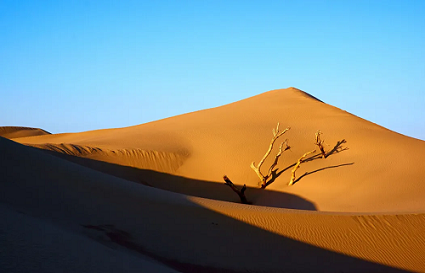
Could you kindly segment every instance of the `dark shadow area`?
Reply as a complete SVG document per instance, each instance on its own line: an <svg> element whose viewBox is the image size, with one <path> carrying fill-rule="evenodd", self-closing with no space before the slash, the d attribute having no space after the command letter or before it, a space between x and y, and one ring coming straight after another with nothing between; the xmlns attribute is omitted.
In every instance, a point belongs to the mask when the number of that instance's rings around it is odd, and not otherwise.
<svg viewBox="0 0 425 273"><path fill-rule="evenodd" d="M306 96L322 103L324 103L323 101L308 93L297 88L291 87L295 89L296 89L300 92L304 94Z"/></svg>
<svg viewBox="0 0 425 273"><path fill-rule="evenodd" d="M346 143L346 139L344 139L340 141L337 141L337 143L330 151L326 153L325 159L334 154L339 153L345 151L349 149L348 147L344 147L341 145ZM266 187L273 183L281 174L290 169L294 167L298 163L296 162L292 164L279 171L279 169L274 170L272 173L271 179L266 183ZM301 162L304 163L320 159L323 159L321 154L319 153L306 158ZM306 175L305 173L304 175L298 178L294 181L294 184ZM329 168L335 168L335 166L329 166L331 167L326 167L317 171L323 170ZM346 164L342 164L338 166L342 166L351 165L355 163L348 163ZM308 174L311 174L315 172L312 172Z"/></svg>
<svg viewBox="0 0 425 273"><path fill-rule="evenodd" d="M114 179L70 164L63 164L58 159L31 148L18 146L18 144L5 142L0 139L0 173L2 173L0 202L11 208L9 214L2 213L2 235L6 236L14 230L7 230L7 225L22 223L22 219L16 219L17 209L22 211L27 220L31 217L45 220L67 232L75 232L110 247L114 251L127 253L116 246L129 250L130 254L143 259L146 255L174 269L184 273L201 272L336 272L408 272L408 271L350 256L286 237L253 225L197 204L192 201L171 196L169 203L162 200L146 199L150 188L126 187L130 181ZM348 236L344 244L362 244L355 247L367 247L376 253L375 257L382 257L384 251L365 241L359 241L353 236ZM81 188L61 187L58 181L61 176L72 173L75 179L81 179ZM25 230L19 231L18 238L31 236L41 238L50 236L41 227L30 231ZM43 256L35 262L47 265L52 262L50 256ZM11 240L11 247L28 242ZM51 247L51 241L40 242L41 247ZM14 258L6 250L4 259ZM78 225L78 229L71 231L65 229ZM113 164L95 166L113 168ZM77 194L83 197L78 199L69 198ZM22 262L28 257L17 255ZM114 189L120 189L120 194L114 195ZM279 219L273 218L276 225L280 225ZM271 220L270 216L264 215L267 221ZM97 191L92 191L90 187L96 187ZM335 216L329 216L336 222ZM329 231L335 230L329 225ZM379 229L376 234L379 240ZM227 186L221 186L228 191Z"/></svg>
<svg viewBox="0 0 425 273"><path fill-rule="evenodd" d="M136 168L128 166L119 165L102 161L64 154L48 150L40 149L42 151L92 169L134 182L164 190L183 194L211 199L240 203L240 199L224 182L220 183L202 180L193 179L150 170ZM298 196L292 194L252 187L247 187L245 194L249 202L256 206L256 202L260 197L264 200L271 200L266 206L285 208L307 210L316 211L316 206L311 202Z"/></svg>

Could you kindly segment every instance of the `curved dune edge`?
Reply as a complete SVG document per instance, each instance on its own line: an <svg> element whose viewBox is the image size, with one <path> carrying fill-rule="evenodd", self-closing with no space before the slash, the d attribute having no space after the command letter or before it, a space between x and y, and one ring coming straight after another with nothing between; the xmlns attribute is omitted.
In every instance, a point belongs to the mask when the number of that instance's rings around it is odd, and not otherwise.
<svg viewBox="0 0 425 273"><path fill-rule="evenodd" d="M155 189L107 175L72 163L31 148L20 145L0 138L1 172L5 174L1 184L2 192L0 202L21 213L48 221L72 234L80 234L111 246L115 245L140 254L145 254L182 272L194 272L207 269L211 272L223 272L228 269L238 273L247 270L251 272L402 272L399 270L425 271L423 256L425 241L425 214L381 215L350 215L300 211L244 205L193 197Z"/></svg>
<svg viewBox="0 0 425 273"><path fill-rule="evenodd" d="M16 138L25 137L38 136L52 134L42 129L36 128L27 127L11 126L0 126L0 137L4 137L9 139Z"/></svg>

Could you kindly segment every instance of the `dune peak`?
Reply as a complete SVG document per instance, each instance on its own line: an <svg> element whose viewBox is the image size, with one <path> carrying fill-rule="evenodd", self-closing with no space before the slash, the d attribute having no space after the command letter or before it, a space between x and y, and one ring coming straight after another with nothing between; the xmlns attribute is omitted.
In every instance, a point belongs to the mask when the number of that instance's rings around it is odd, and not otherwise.
<svg viewBox="0 0 425 273"><path fill-rule="evenodd" d="M323 101L312 95L302 90L295 87L289 87L285 89L281 89L284 90L290 91L292 92L306 98L310 98L320 102L324 102Z"/></svg>

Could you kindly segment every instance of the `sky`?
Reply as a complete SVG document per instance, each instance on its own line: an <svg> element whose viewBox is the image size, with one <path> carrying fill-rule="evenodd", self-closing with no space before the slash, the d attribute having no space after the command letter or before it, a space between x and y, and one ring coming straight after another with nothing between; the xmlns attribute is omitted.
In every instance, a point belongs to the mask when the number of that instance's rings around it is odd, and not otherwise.
<svg viewBox="0 0 425 273"><path fill-rule="evenodd" d="M137 1L55 1L0 0L0 126L25 126L41 128L53 133L74 132L131 126L185 113L223 105L275 89L296 87L330 104L402 134L425 140L425 1L418 0L382 1L336 1L283 1L228 1L215 0Z"/></svg>

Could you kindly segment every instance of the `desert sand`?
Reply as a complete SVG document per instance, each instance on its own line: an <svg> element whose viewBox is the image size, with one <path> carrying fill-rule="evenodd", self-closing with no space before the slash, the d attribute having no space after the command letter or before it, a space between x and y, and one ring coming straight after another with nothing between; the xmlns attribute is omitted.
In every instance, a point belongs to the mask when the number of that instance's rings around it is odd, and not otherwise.
<svg viewBox="0 0 425 273"><path fill-rule="evenodd" d="M35 133L24 129L0 129L1 192L0 201L0 272L252 272L425 272L425 168L422 157L425 152L425 142L396 133L330 105L296 88L288 88L268 92L230 104L131 127L62 134ZM282 153L274 181L264 189L259 188L259 179L250 167L251 162L259 162L268 148L274 128L279 121L281 130L291 127L277 142L287 139L291 149ZM316 130L322 130L325 149L331 154L325 159L314 156L298 168L296 184L288 186L293 166L304 153L317 148L314 143ZM240 204L238 196L222 181L225 174L238 186L247 185L246 196L252 205ZM264 173L274 160L275 148L262 167Z"/></svg>

